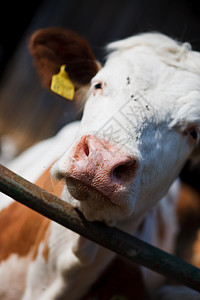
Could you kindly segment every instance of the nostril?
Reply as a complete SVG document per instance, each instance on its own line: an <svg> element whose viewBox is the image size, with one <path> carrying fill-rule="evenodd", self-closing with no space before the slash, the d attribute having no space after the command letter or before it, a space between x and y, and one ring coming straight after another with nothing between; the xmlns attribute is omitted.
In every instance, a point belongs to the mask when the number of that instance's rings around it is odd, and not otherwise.
<svg viewBox="0 0 200 300"><path fill-rule="evenodd" d="M117 167L113 170L113 174L116 178L120 179L125 175L127 175L130 171L130 166L126 165L121 165Z"/></svg>
<svg viewBox="0 0 200 300"><path fill-rule="evenodd" d="M113 169L111 175L112 181L118 184L122 184L127 182L133 178L135 174L136 170L136 162L137 161L133 160L126 163L118 165L118 166Z"/></svg>
<svg viewBox="0 0 200 300"><path fill-rule="evenodd" d="M89 149L88 145L85 143L84 146L84 152L87 157L88 157L90 152Z"/></svg>

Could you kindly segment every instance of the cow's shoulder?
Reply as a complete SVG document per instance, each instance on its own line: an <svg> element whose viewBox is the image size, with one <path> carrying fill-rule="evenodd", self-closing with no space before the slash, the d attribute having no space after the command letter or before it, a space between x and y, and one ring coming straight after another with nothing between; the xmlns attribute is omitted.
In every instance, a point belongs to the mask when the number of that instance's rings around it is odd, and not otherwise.
<svg viewBox="0 0 200 300"><path fill-rule="evenodd" d="M35 259L40 243L44 241L47 237L47 233L50 226L51 221L38 213L17 202L12 202L9 206L4 208L0 213L0 262L6 260L11 254L16 254L20 257L26 256L32 253L32 259ZM51 166L49 166L36 182L36 186L37 185L60 198L64 185L61 183L57 184L55 180L51 178L50 171ZM43 253L45 258L46 258L48 251L47 246Z"/></svg>
<svg viewBox="0 0 200 300"><path fill-rule="evenodd" d="M0 261L5 261L11 254L16 254L20 257L26 256L30 254L31 250L36 246L36 240L39 244L38 237L39 235L41 240L43 238L48 227L50 222L48 219L33 211L19 203L13 202L10 206L1 211L0 216L0 229L1 227L0 236Z"/></svg>

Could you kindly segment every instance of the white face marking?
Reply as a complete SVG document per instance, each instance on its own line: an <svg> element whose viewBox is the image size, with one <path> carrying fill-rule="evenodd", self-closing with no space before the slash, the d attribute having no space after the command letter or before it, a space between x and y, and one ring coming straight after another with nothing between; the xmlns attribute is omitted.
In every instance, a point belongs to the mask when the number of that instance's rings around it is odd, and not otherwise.
<svg viewBox="0 0 200 300"><path fill-rule="evenodd" d="M199 75L180 68L176 68L162 60L150 47L140 46L112 54L105 65L92 80L90 95L85 106L78 141L83 136L88 135L95 136L115 146L129 156L135 157L138 163L138 168L135 176L129 185L120 190L121 203L119 207L106 207L96 211L88 206L87 202L80 202L74 199L70 200L72 204L80 208L89 220L102 220L109 222L125 219L132 215L135 219L153 206L166 192L171 184L175 179L196 145L196 141L188 143L188 134L184 134L189 126L197 128L200 117L200 109L198 103L200 93ZM55 168L55 173L65 171L70 172L68 166L72 152L68 151L57 164Z"/></svg>

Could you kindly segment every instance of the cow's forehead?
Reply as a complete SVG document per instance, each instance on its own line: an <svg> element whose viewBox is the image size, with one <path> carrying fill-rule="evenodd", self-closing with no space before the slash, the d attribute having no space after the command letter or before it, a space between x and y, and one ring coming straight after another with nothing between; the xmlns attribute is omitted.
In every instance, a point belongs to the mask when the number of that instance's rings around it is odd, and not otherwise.
<svg viewBox="0 0 200 300"><path fill-rule="evenodd" d="M166 67L165 64L154 55L152 55L151 51L144 54L145 53L136 48L129 50L122 53L118 53L117 55L111 55L108 59L103 69L99 73L98 75L104 76L110 81L115 81L119 79L122 83L128 84L127 79L129 75L130 79L137 80L137 79L141 82L147 82L151 85L154 84L154 80L162 73L164 68ZM130 82L130 84L133 85L134 81ZM113 76L109 75L113 74Z"/></svg>
<svg viewBox="0 0 200 300"><path fill-rule="evenodd" d="M101 80L107 84L111 88L118 90L128 90L131 92L139 92L144 96L153 95L157 104L158 104L158 100L163 98L165 102L170 101L174 102L177 98L182 97L188 93L195 90L200 90L200 83L199 85L200 76L186 69L177 67L167 63L163 58L150 48L143 46L130 49L121 53L119 52L110 55L105 65L94 78L95 81Z"/></svg>

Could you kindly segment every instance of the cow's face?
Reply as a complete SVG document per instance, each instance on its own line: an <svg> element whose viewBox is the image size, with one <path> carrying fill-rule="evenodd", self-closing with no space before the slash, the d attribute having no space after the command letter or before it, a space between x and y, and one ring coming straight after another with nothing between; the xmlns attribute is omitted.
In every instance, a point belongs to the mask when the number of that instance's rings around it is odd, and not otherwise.
<svg viewBox="0 0 200 300"><path fill-rule="evenodd" d="M165 193L198 143L200 111L199 106L199 75L177 66L176 64L181 58L177 55L178 59L172 57L167 62L151 47L145 44L128 47L123 51L117 51L110 55L105 65L92 79L88 98L86 103L78 137L74 144L54 166L53 173L58 178L66 180L66 188L63 195L64 199L82 211L86 218L92 221L97 220L102 220L108 223L124 220L130 217L136 221L154 205Z"/></svg>
<svg viewBox="0 0 200 300"><path fill-rule="evenodd" d="M155 56L149 59L148 48L146 56L141 55L139 49L138 50L109 59L107 63L92 80L90 94L85 106L78 139L70 151L65 154L55 168L56 174L66 179L67 187L71 197L71 202L82 211L89 220L99 220L110 221L139 215L151 207L167 190L180 171L184 163L189 156L198 139L198 129L184 122L187 116L182 114L178 116L186 102L190 103L197 95L194 91L197 87L197 75L190 75L189 79L186 71L176 69L160 61Z"/></svg>

